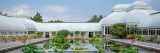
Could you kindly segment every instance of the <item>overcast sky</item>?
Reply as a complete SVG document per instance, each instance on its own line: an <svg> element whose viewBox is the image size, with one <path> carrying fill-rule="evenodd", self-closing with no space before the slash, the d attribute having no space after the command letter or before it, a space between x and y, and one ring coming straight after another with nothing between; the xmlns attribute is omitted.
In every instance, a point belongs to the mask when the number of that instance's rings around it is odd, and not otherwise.
<svg viewBox="0 0 160 53"><path fill-rule="evenodd" d="M117 4L129 4L134 2L137 0L0 0L0 10L1 10L9 14L10 15L23 15L32 16L36 14L36 12L40 12L43 17L44 21L53 20L59 19L64 21L67 22L84 22L88 20L94 15L102 15L106 16L113 6ZM160 11L160 0L141 0L147 3L152 6L155 10Z"/></svg>

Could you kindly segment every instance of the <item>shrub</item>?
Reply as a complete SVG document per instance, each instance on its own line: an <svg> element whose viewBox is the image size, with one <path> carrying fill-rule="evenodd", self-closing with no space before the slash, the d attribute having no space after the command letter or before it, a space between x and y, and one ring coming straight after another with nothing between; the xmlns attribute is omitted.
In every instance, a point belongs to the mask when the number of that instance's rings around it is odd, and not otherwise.
<svg viewBox="0 0 160 53"><path fill-rule="evenodd" d="M99 48L99 53L105 53L105 49L101 48Z"/></svg>
<svg viewBox="0 0 160 53"><path fill-rule="evenodd" d="M134 35L127 35L127 38L130 39L135 39L137 37Z"/></svg>
<svg viewBox="0 0 160 53"><path fill-rule="evenodd" d="M22 48L23 53L38 53L38 47L34 45L30 44L26 45Z"/></svg>
<svg viewBox="0 0 160 53"><path fill-rule="evenodd" d="M44 33L38 32L38 34L37 32L35 36L38 36L35 38L42 38L43 34Z"/></svg>
<svg viewBox="0 0 160 53"><path fill-rule="evenodd" d="M10 40L14 42L19 39L18 38L17 36L16 36L10 36Z"/></svg>
<svg viewBox="0 0 160 53"><path fill-rule="evenodd" d="M85 32L81 32L81 34L83 37L86 33Z"/></svg>
<svg viewBox="0 0 160 53"><path fill-rule="evenodd" d="M80 31L75 31L75 34L78 35L80 34Z"/></svg>
<svg viewBox="0 0 160 53"><path fill-rule="evenodd" d="M27 41L28 37L29 36L24 35L22 36L20 36L20 40L23 44L24 43Z"/></svg>
<svg viewBox="0 0 160 53"><path fill-rule="evenodd" d="M111 34L119 37L120 38L125 38L127 35L126 24L120 23L118 23L116 24L111 27L110 28Z"/></svg>
<svg viewBox="0 0 160 53"><path fill-rule="evenodd" d="M157 43L160 44L160 36L158 36L157 39Z"/></svg>
<svg viewBox="0 0 160 53"><path fill-rule="evenodd" d="M52 42L57 43L65 43L65 41L64 36L59 36L57 37L52 39Z"/></svg>
<svg viewBox="0 0 160 53"><path fill-rule="evenodd" d="M151 41L155 42L156 43L158 35L157 37L157 35L153 35L152 37L151 35Z"/></svg>
<svg viewBox="0 0 160 53"><path fill-rule="evenodd" d="M52 32L52 35L56 35L56 32Z"/></svg>
<svg viewBox="0 0 160 53"><path fill-rule="evenodd" d="M45 42L44 42L43 46L45 49L49 49L50 47L49 42L47 41Z"/></svg>
<svg viewBox="0 0 160 53"><path fill-rule="evenodd" d="M66 36L70 34L71 33L67 30L61 30L57 32L57 35L62 36Z"/></svg>
<svg viewBox="0 0 160 53"><path fill-rule="evenodd" d="M144 35L140 35L138 38L139 39L137 40L144 41L145 37L144 39Z"/></svg>
<svg viewBox="0 0 160 53"><path fill-rule="evenodd" d="M138 34L138 28L136 27L130 27L130 34Z"/></svg>
<svg viewBox="0 0 160 53"><path fill-rule="evenodd" d="M1 36L1 40L5 42L8 42L9 39L8 36Z"/></svg>

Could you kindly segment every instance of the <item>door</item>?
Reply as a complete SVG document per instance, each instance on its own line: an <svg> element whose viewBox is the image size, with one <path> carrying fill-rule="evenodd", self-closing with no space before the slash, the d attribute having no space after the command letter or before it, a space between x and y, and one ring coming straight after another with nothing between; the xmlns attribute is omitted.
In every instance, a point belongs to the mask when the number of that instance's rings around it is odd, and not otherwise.
<svg viewBox="0 0 160 53"><path fill-rule="evenodd" d="M45 38L49 38L49 32L45 32Z"/></svg>
<svg viewBox="0 0 160 53"><path fill-rule="evenodd" d="M89 38L92 38L93 36L93 32L89 32Z"/></svg>

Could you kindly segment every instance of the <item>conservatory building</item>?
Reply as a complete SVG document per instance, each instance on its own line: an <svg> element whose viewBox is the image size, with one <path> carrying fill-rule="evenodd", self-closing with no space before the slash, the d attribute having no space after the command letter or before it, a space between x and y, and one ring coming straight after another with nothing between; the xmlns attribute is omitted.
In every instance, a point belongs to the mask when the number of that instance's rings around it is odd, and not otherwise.
<svg viewBox="0 0 160 53"><path fill-rule="evenodd" d="M42 34L47 35L52 35L52 32L55 32L64 29L68 30L72 32L76 31L85 32L86 32L86 36L87 34L90 38L91 37L96 33L94 32L99 32L104 35L110 34L110 26L111 26L117 23L124 23L126 24L128 28L126 29L130 29L130 27L138 27L139 31L139 34L146 35L160 35L160 12L159 12L155 10L150 6L144 2L140 1L137 1L131 4L118 4L113 7L108 15L107 15L98 23L41 23L35 22L29 19L22 17L9 17L0 15L0 35L17 35L26 34L30 34L38 32L44 33Z"/></svg>

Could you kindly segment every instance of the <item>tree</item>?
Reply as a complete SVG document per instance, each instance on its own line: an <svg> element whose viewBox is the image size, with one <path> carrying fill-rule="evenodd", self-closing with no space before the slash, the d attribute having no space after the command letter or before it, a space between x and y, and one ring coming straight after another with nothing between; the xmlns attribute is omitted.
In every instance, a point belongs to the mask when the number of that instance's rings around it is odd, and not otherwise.
<svg viewBox="0 0 160 53"><path fill-rule="evenodd" d="M43 21L42 17L38 11L37 14L31 19L37 22L42 22Z"/></svg>
<svg viewBox="0 0 160 53"><path fill-rule="evenodd" d="M49 23L53 23L55 21L51 20L49 21L47 22Z"/></svg>
<svg viewBox="0 0 160 53"><path fill-rule="evenodd" d="M100 21L103 17L103 15L100 15L98 21Z"/></svg>
<svg viewBox="0 0 160 53"><path fill-rule="evenodd" d="M60 23L64 21L61 20L54 20L56 21L51 20L47 22L50 23Z"/></svg>
<svg viewBox="0 0 160 53"><path fill-rule="evenodd" d="M56 21L52 21L58 23L64 22L61 20L54 20Z"/></svg>
<svg viewBox="0 0 160 53"><path fill-rule="evenodd" d="M4 14L2 13L4 12L0 11L0 15Z"/></svg>
<svg viewBox="0 0 160 53"><path fill-rule="evenodd" d="M123 38L127 36L126 24L120 23L118 23L116 24L109 28L112 28L110 30L112 35L118 36L119 38Z"/></svg>
<svg viewBox="0 0 160 53"><path fill-rule="evenodd" d="M98 22L104 17L101 15L99 16L95 15L87 22Z"/></svg>

